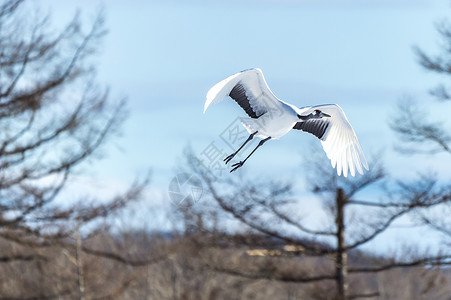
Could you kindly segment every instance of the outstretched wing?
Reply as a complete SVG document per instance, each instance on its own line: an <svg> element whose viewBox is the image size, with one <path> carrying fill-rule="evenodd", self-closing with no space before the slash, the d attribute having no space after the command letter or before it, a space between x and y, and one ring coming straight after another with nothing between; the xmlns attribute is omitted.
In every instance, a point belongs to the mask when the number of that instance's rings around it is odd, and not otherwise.
<svg viewBox="0 0 451 300"><path fill-rule="evenodd" d="M304 131L312 134L316 136L317 138L322 139L329 125L329 121L327 119L329 118L323 118L319 119L310 119L302 122L298 122L294 125L293 129L303 130Z"/></svg>
<svg viewBox="0 0 451 300"><path fill-rule="evenodd" d="M342 172L346 178L348 174L348 168L352 176L355 176L356 169L361 174L363 174L363 168L370 170L356 135L340 106L333 104L328 105L321 105L315 106L302 110L302 115L307 115L315 110L318 110L331 116L318 119L310 119L303 122L297 122L293 128L305 131L313 134L320 139L324 150L331 161L332 167L337 169L337 174L340 176Z"/></svg>
<svg viewBox="0 0 451 300"><path fill-rule="evenodd" d="M271 91L268 86L260 69L256 68L242 71L231 76L221 81L215 85L208 91L204 108L204 113L211 104L218 103L226 97L229 96L237 102L251 118L257 118L271 109L274 105L278 105L279 101Z"/></svg>

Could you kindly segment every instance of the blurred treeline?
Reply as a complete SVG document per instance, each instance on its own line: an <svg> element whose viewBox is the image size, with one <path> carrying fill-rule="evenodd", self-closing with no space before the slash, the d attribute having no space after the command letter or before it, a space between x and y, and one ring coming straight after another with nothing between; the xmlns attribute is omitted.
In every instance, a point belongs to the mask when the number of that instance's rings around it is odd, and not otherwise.
<svg viewBox="0 0 451 300"><path fill-rule="evenodd" d="M127 190L107 201L88 198L64 200L71 178L80 172L80 164L85 166L94 160L117 133L127 114L124 100L112 100L108 89L96 84L94 56L105 33L102 13L90 24L84 24L78 14L59 32L50 25L48 16L32 15L24 0L5 0L0 6L0 299L331 299L451 299L451 275L447 266L451 263L451 227L449 219L451 196L449 180L426 173L409 180L391 178L380 162L374 158L369 174L351 180L338 177L326 162L311 155L308 180L311 196L323 204L324 215L318 225L311 227L299 205L303 199L290 182L234 176L216 178L190 150L185 153L186 163L183 171L194 176L203 189L202 199L188 198L172 207L167 218L175 225L158 231L113 225L116 218L127 216L127 205L143 200L148 178L137 178ZM403 143L399 150L415 159L419 152L427 158L440 153L448 164L451 149L451 137L445 123L426 115L420 102L402 101L390 125ZM377 243L377 239L395 226L399 220L412 227L437 237L437 243L432 246L421 235L412 239L412 243L400 246L394 241L389 252L377 255L363 247ZM416 48L419 61L426 69L447 77L451 72L451 27L444 21L438 25L442 53L433 57ZM450 98L446 83L431 90L431 102L436 97L445 108ZM366 193L368 189L378 190L376 194ZM414 228L408 233L417 234Z"/></svg>

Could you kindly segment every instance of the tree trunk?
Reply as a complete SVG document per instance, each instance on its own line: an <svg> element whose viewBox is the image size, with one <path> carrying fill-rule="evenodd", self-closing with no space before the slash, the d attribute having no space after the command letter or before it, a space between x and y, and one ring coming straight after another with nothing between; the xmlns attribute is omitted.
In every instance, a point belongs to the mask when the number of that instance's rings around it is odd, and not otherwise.
<svg viewBox="0 0 451 300"><path fill-rule="evenodd" d="M337 191L336 200L336 209L337 207L336 220L337 230L336 234L337 242L336 265L336 272L337 294L337 299L342 300L347 300L348 296L348 287L347 276L348 272L347 263L347 255L345 247L345 236L344 213L344 208L346 204L346 200L345 195L343 189L339 188Z"/></svg>
<svg viewBox="0 0 451 300"><path fill-rule="evenodd" d="M75 256L76 262L77 271L78 279L78 298L79 300L83 300L85 299L84 294L84 277L83 266L81 256L81 249L82 243L80 231L80 226L81 225L77 224L76 231L76 247L75 251L76 257Z"/></svg>

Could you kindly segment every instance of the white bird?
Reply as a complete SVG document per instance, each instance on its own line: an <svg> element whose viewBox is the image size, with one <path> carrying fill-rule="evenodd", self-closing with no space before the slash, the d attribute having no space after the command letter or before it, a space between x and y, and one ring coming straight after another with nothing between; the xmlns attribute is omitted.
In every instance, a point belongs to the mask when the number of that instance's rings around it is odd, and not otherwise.
<svg viewBox="0 0 451 300"><path fill-rule="evenodd" d="M349 172L354 177L356 170L363 175L363 168L369 170L368 165L355 133L341 107L336 104L317 105L300 108L279 99L271 92L260 69L255 68L242 71L226 78L215 85L208 91L204 108L204 113L211 104L217 103L229 96L241 106L250 118L241 118L242 124L249 133L249 137L239 149L224 159L226 164L255 136L262 139L257 146L244 160L232 165L231 173L242 166L253 153L269 139L278 139L286 134L292 129L301 130L315 135L320 141L327 156L330 160L332 167L336 169L338 175L343 174L346 178Z"/></svg>

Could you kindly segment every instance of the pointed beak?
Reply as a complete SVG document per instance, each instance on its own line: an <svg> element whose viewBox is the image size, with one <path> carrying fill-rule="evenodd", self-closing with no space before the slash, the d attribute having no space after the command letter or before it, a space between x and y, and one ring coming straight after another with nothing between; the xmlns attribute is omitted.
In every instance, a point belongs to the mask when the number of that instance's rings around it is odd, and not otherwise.
<svg viewBox="0 0 451 300"><path fill-rule="evenodd" d="M329 114L323 113L321 114L326 117L331 117Z"/></svg>

